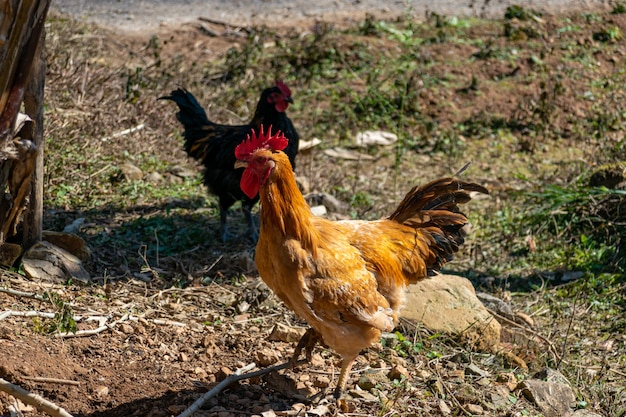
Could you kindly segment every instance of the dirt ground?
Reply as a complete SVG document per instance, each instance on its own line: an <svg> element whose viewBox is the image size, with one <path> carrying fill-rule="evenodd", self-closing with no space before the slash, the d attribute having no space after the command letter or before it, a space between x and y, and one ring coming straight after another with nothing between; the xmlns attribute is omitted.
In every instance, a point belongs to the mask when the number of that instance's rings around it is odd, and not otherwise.
<svg viewBox="0 0 626 417"><path fill-rule="evenodd" d="M82 417L168 416L180 413L216 383L252 361L263 367L288 360L294 346L293 337L306 326L285 309L256 276L248 247L229 246L222 254L208 254L231 270L239 270L244 278L240 282L202 284L198 278L212 268L206 261L208 251L168 257L157 267L145 266L135 279L106 281L106 274L124 275L123 267L114 263L119 254L116 247L97 255L101 260L93 270L105 278L101 287L27 282L14 272L2 271L0 285L22 293L0 292L1 310L42 312L56 311L49 301L33 298L32 294L56 293L71 304L73 313L83 318L77 321L78 330L98 329L95 333L77 337L53 337L44 334L50 321L42 317L10 317L0 321L0 375ZM517 378L505 356L488 353L470 352L449 339L439 339L425 329L402 322L402 332L407 338L424 339L429 352L445 349L445 358L403 354L397 347L376 345L360 356L354 368L349 396L356 399L348 413L338 412L328 396L337 379L338 358L325 348L316 349L312 364L235 383L206 404L195 416L313 416L328 415L365 416L369 415L444 416L448 406L454 406L458 415L470 415L467 405L480 405L484 415L503 416L537 415L535 407L520 394L511 400ZM178 55L199 56L219 55L240 42L239 27L195 20L175 27L171 22L158 27L159 37L165 40L161 48L162 59ZM140 50L153 32L125 33L106 31L94 36L108 46L101 60L122 65L128 57L115 50ZM486 111L517 106L514 102L485 87L482 105ZM166 268L189 276L192 285L180 289L160 278ZM477 105L476 100L459 99L454 117L461 118ZM464 363L472 363L490 370L488 384L483 375L467 373ZM526 338L526 355L547 348L535 339ZM0 392L0 414L9 416L10 396ZM164 144L182 164L189 164L177 144ZM374 389L360 388L354 383L367 374L373 381ZM158 120L153 114L153 126L172 129L173 120ZM311 178L320 190L337 178ZM511 68L492 66L484 70L491 74L505 74ZM206 36L207 31L232 31L233 36ZM287 326L294 333L273 332L278 322ZM432 105L433 117L448 118L436 105ZM57 3L58 10L68 10L73 4L63 0ZM22 407L25 416L44 415L28 407ZM49 213L49 226L60 220L61 214ZM385 180L375 172L370 179L372 185ZM491 180L494 191L501 185L495 172ZM477 162L477 170L489 170L489 162ZM573 113L585 111L575 101L570 108ZM81 11L92 19L98 7ZM446 97L425 97L426 102L444 101ZM451 52L434 47L433 56ZM309 159L302 166L316 163L312 156L302 156ZM105 227L113 227L119 219L115 218ZM62 221L73 214L68 211Z"/></svg>

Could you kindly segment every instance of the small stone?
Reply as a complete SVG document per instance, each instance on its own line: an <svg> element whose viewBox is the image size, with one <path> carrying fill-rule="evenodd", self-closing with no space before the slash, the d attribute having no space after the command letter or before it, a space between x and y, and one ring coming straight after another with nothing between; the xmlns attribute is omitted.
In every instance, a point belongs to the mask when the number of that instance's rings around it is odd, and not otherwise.
<svg viewBox="0 0 626 417"><path fill-rule="evenodd" d="M313 386L317 388L326 388L330 386L331 381L329 377L324 375L317 375L313 380Z"/></svg>
<svg viewBox="0 0 626 417"><path fill-rule="evenodd" d="M404 366L400 365L395 365L391 370L388 375L389 380L401 380L405 379L409 377L409 372Z"/></svg>
<svg viewBox="0 0 626 417"><path fill-rule="evenodd" d="M221 381L225 379L227 377L233 374L233 371L229 368L225 366L222 366L217 372L215 376L217 381Z"/></svg>
<svg viewBox="0 0 626 417"><path fill-rule="evenodd" d="M291 343L299 341L304 334L306 329L301 328L297 328L289 327L279 323L277 323L272 330L270 334L268 339L271 341L277 341Z"/></svg>
<svg viewBox="0 0 626 417"><path fill-rule="evenodd" d="M143 172L140 168L130 163L125 163L119 166L122 177L128 181L132 181L141 180L143 176Z"/></svg>
<svg viewBox="0 0 626 417"><path fill-rule="evenodd" d="M450 415L452 412L450 408L443 399L440 399L439 402L439 408L442 414L445 415Z"/></svg>
<svg viewBox="0 0 626 417"><path fill-rule="evenodd" d="M152 172L148 174L147 174L144 180L152 184L158 184L162 182L163 181L163 177L160 173L156 172Z"/></svg>
<svg viewBox="0 0 626 417"><path fill-rule="evenodd" d="M350 395L355 398L359 398L364 400L373 402L378 400L378 397L367 391L360 389L358 390L350 390Z"/></svg>
<svg viewBox="0 0 626 417"><path fill-rule="evenodd" d="M571 413L571 408L575 403L575 396L569 385L553 382L549 382L532 379L523 381L520 385L523 395L530 401L537 405L546 417L557 417L566 415Z"/></svg>
<svg viewBox="0 0 626 417"><path fill-rule="evenodd" d="M120 329L122 333L129 335L134 333L134 330L132 326L126 323L122 323L120 326Z"/></svg>
<svg viewBox="0 0 626 417"><path fill-rule="evenodd" d="M472 415L482 415L484 414L484 410L480 405L474 404L466 404L465 407L468 412Z"/></svg>
<svg viewBox="0 0 626 417"><path fill-rule="evenodd" d="M256 355L257 363L261 366L268 366L274 364L280 360L280 356L275 350L268 348L264 348L256 351Z"/></svg>
<svg viewBox="0 0 626 417"><path fill-rule="evenodd" d="M358 384L359 387L364 390L369 391L376 387L376 385L387 382L388 379L384 372L379 370L368 370L363 373L359 379Z"/></svg>
<svg viewBox="0 0 626 417"><path fill-rule="evenodd" d="M203 379L207 377L208 375L206 371L201 367L197 367L194 369L194 373L198 378Z"/></svg>
<svg viewBox="0 0 626 417"><path fill-rule="evenodd" d="M432 377L432 372L428 371L430 370L423 369L419 369L415 371L415 376L420 379L424 381L427 381L431 379Z"/></svg>
<svg viewBox="0 0 626 417"><path fill-rule="evenodd" d="M109 395L109 388L106 386L100 385L95 387L94 391L97 396L101 398L105 397Z"/></svg>
<svg viewBox="0 0 626 417"><path fill-rule="evenodd" d="M465 376L465 371L461 369L459 370L454 370L449 372L448 375L451 379L456 379L462 381L464 380Z"/></svg>
<svg viewBox="0 0 626 417"><path fill-rule="evenodd" d="M194 171L181 166L176 165L178 166L174 166L170 169L170 173L175 176L181 178L187 178L194 177L197 173Z"/></svg>
<svg viewBox="0 0 626 417"><path fill-rule="evenodd" d="M487 377L490 376L489 372L485 371L481 369L476 365L475 364L471 364L467 366L465 370L467 374L477 376L483 377Z"/></svg>
<svg viewBox="0 0 626 417"><path fill-rule="evenodd" d="M325 206L323 205L318 205L316 206L312 206L310 209L312 214L319 217L324 216L326 213L327 215L327 210Z"/></svg>

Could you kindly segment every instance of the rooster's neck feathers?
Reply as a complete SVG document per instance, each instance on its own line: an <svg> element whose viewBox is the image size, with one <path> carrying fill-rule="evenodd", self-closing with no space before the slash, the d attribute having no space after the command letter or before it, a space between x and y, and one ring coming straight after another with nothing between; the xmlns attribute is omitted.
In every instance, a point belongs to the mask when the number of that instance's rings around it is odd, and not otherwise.
<svg viewBox="0 0 626 417"><path fill-rule="evenodd" d="M260 194L261 202L261 228L274 228L284 238L297 239L305 247L312 250L321 243L317 234L317 230L312 223L312 214L309 206L302 195L298 187L287 156L283 152L275 153L273 159L276 165L266 183L262 186Z"/></svg>

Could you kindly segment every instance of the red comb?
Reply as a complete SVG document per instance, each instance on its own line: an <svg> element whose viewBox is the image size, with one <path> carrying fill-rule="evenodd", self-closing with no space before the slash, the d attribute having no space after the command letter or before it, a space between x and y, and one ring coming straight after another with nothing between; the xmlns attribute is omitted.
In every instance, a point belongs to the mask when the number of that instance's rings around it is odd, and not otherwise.
<svg viewBox="0 0 626 417"><path fill-rule="evenodd" d="M245 160L255 151L262 148L269 149L276 151L280 151L286 148L288 144L288 140L280 130L272 135L272 128L271 124L266 134L264 131L262 124L260 128L258 137L254 129L252 129L251 134L248 134L246 139L235 148L235 155L238 160Z"/></svg>
<svg viewBox="0 0 626 417"><path fill-rule="evenodd" d="M286 97L291 97L291 92L288 86L281 80L276 80L276 85Z"/></svg>

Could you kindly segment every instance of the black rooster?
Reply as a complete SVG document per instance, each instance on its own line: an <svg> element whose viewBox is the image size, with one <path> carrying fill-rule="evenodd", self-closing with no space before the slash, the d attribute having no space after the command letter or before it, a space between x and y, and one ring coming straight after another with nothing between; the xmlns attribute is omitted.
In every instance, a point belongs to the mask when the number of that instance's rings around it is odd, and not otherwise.
<svg viewBox="0 0 626 417"><path fill-rule="evenodd" d="M276 85L263 91L251 122L245 125L224 125L211 122L193 95L186 90L180 88L158 99L166 99L176 102L180 111L175 115L184 127L185 150L188 155L201 162L204 167L204 183L212 193L219 197L220 221L220 236L223 242L227 239L228 234L226 229L227 211L237 201L241 200L244 214L248 222L250 238L255 242L259 236L251 212L252 207L258 202L259 197L249 198L241 191L240 182L243 170L234 168L236 160L235 149L253 129L258 132L261 126L272 126L274 131L281 130L290 142L284 151L288 156L294 169L299 143L299 137L294 126L285 113L289 104L293 102L290 89L283 81L276 81Z"/></svg>

